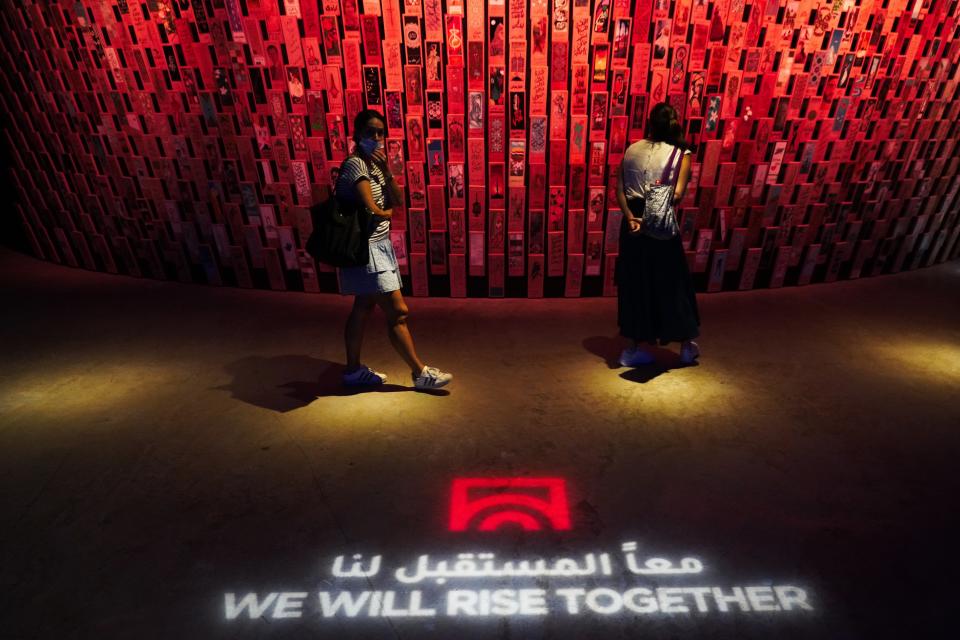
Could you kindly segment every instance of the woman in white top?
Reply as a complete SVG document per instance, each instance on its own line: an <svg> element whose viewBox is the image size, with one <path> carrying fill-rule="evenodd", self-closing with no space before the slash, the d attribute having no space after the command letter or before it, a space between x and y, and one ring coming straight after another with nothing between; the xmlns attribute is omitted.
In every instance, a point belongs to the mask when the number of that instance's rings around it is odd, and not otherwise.
<svg viewBox="0 0 960 640"><path fill-rule="evenodd" d="M407 324L408 310L401 291L402 283L390 236L390 221L393 214L392 203L398 201L402 194L387 165L383 141L386 135L385 118L379 111L366 109L355 117L353 136L357 146L341 165L334 193L340 200L362 204L372 215L369 243L369 261L367 265L339 269L341 293L356 296L345 329L347 365L343 375L343 383L349 385L378 385L386 382L386 376L360 363L360 355L366 321L376 305L381 307L387 318L388 336L393 347L409 366L415 388L434 389L449 384L453 375L425 365L418 356Z"/></svg>
<svg viewBox="0 0 960 640"><path fill-rule="evenodd" d="M621 228L621 242L615 277L618 288L618 319L621 335L630 340L630 346L621 354L620 363L624 366L633 367L654 362L654 356L643 346L681 342L680 359L685 364L692 364L699 355L699 346L692 340L698 336L700 320L694 289L679 234L667 241L644 235L642 218L645 197L651 186L675 183L672 205L676 207L683 198L691 172L691 153L682 137L682 129L676 110L667 103L659 103L653 107L648 120L646 138L627 147L618 177L617 198L624 217Z"/></svg>

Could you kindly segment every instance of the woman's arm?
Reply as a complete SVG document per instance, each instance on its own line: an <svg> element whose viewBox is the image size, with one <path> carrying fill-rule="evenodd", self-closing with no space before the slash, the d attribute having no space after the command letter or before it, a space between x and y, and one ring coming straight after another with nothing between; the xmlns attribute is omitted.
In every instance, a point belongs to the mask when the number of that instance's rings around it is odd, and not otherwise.
<svg viewBox="0 0 960 640"><path fill-rule="evenodd" d="M681 157L683 157L674 193L673 204L676 205L682 201L690 178L692 162L692 154L686 154Z"/></svg>
<svg viewBox="0 0 960 640"><path fill-rule="evenodd" d="M628 205L623 188L623 161L621 161L620 167L618 172L617 187L616 195L618 203L631 232L639 232L641 228L641 220L633 215Z"/></svg>
<svg viewBox="0 0 960 640"><path fill-rule="evenodd" d="M372 194L369 180L365 178L357 181L354 186L356 196L358 200L378 217L388 218L392 218L392 209L384 210L377 206Z"/></svg>
<svg viewBox="0 0 960 640"><path fill-rule="evenodd" d="M393 175L388 167L388 161L383 149L379 149L372 154L372 160L380 169L383 174L386 181L386 185L389 190L390 200L391 203L400 202L403 195Z"/></svg>
<svg viewBox="0 0 960 640"><path fill-rule="evenodd" d="M617 186L616 195L617 201L626 220L630 220L634 217L628 206L623 187L623 162L621 162L617 176Z"/></svg>
<svg viewBox="0 0 960 640"><path fill-rule="evenodd" d="M386 185L390 192L390 204L400 202L403 196L403 194L393 174L386 170L384 170L384 174L386 181Z"/></svg>

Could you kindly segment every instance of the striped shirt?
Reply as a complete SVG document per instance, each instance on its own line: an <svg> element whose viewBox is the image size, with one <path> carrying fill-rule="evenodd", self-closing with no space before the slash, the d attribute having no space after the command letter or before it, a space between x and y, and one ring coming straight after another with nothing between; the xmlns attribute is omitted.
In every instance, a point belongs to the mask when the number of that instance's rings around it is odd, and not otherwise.
<svg viewBox="0 0 960 640"><path fill-rule="evenodd" d="M370 184L371 192L375 203L381 209L385 208L386 179L380 168L374 163L368 163L358 156L351 155L342 163L336 185L336 196L349 201L360 202L355 186L360 180L367 180ZM389 236L390 228L390 219L374 218L374 222L379 222L371 234L370 242L377 242Z"/></svg>

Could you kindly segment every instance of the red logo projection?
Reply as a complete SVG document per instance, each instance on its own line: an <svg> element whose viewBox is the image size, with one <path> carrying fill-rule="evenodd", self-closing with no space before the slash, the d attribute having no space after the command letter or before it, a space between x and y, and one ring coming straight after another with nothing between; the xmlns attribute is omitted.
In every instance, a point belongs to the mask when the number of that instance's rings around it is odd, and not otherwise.
<svg viewBox="0 0 960 640"><path fill-rule="evenodd" d="M571 526L565 480L558 478L458 478L453 481L451 501L450 531L464 531L471 529L482 531L493 531L507 524L519 525L525 531L535 531L550 527L555 530L569 530Z"/></svg>

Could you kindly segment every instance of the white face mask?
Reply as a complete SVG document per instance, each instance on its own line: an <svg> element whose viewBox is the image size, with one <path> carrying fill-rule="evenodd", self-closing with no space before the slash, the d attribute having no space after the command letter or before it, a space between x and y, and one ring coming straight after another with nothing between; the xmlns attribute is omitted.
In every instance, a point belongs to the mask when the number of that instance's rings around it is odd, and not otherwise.
<svg viewBox="0 0 960 640"><path fill-rule="evenodd" d="M382 147L380 142L373 138L364 138L359 141L358 145L365 155L372 155L376 151Z"/></svg>

